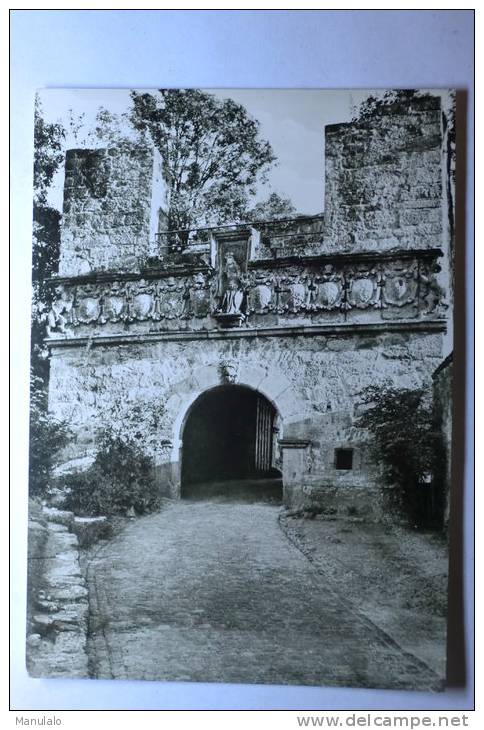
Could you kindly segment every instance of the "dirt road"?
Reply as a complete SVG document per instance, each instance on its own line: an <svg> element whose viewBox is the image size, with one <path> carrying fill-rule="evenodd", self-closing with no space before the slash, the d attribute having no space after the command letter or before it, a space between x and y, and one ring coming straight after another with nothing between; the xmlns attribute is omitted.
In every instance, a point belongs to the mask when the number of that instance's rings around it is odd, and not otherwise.
<svg viewBox="0 0 484 730"><path fill-rule="evenodd" d="M213 500L172 502L159 513L132 520L112 541L91 549L87 562L91 609L89 649L92 677L243 683L294 684L427 689L438 685L437 677L424 663L405 651L336 593L333 587L318 574L304 555L287 539L278 522L279 507L269 504L248 504Z"/></svg>

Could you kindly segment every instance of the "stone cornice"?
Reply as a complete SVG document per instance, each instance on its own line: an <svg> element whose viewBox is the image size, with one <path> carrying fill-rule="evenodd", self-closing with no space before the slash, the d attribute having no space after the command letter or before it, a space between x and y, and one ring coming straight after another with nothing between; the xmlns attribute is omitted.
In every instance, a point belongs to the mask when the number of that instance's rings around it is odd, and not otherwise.
<svg viewBox="0 0 484 730"><path fill-rule="evenodd" d="M377 252L373 251L363 252L326 253L312 256L290 256L277 258L252 260L247 263L249 268L281 268L297 264L302 265L333 264L337 265L369 263L373 265L396 260L400 261L417 260L427 261L443 256L442 250L438 248L425 248L427 249L395 250L383 252Z"/></svg>
<svg viewBox="0 0 484 730"><path fill-rule="evenodd" d="M374 335L389 332L444 333L447 328L446 320L436 320L423 321L407 320L366 323L310 325L268 327L189 331L176 330L159 332L113 334L109 335L97 335L76 337L48 338L44 342L50 348L80 347L89 344L89 346L131 344L144 344L161 341L225 340L230 339L247 339L254 338L277 337L318 336L355 336Z"/></svg>
<svg viewBox="0 0 484 730"><path fill-rule="evenodd" d="M276 258L259 259L249 260L248 269L260 269L282 268L295 265L319 265L333 264L338 265L366 263L377 264L395 260L403 261L414 260L428 261L443 256L441 248L427 248L423 249L395 249L383 252L374 251L360 252L326 253L311 256L295 255ZM55 276L45 279L46 283L53 285L77 285L129 281L160 279L181 276L189 276L200 272L207 273L214 271L211 266L202 264L187 264L175 266L156 268L142 268L135 272L106 271L93 272L82 276L68 277Z"/></svg>
<svg viewBox="0 0 484 730"><path fill-rule="evenodd" d="M312 444L312 441L307 439L279 439L278 442L281 448L288 449L305 449Z"/></svg>
<svg viewBox="0 0 484 730"><path fill-rule="evenodd" d="M166 268L153 268L145 269L141 268L138 272L119 272L115 271L97 272L75 277L65 277L55 276L45 279L45 282L53 286L62 285L68 285L72 286L86 284L138 281L141 279L148 280L160 279L181 276L190 276L199 272L206 273L214 270L210 266L204 265L185 265L181 266Z"/></svg>

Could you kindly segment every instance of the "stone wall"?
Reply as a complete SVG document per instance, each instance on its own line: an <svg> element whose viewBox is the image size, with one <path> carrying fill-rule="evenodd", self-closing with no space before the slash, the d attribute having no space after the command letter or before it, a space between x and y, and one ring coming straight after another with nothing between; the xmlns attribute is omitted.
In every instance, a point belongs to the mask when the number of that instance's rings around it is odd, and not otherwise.
<svg viewBox="0 0 484 730"><path fill-rule="evenodd" d="M265 395L274 405L279 417L280 461L284 462L286 503L295 505L294 484L305 485L304 502L322 501L321 490L361 490L376 489L376 470L367 458L365 436L355 428L359 390L370 384L398 383L402 387L417 387L430 384L430 374L441 359L442 334L401 331L322 336L280 336L234 337L222 332L218 338L166 338L160 341L132 343L112 347L98 344L88 348L68 347L56 349L51 361L51 408L57 417L67 419L76 433L76 442L65 454L66 466L86 465L95 454L95 429L112 422L121 423L130 434L143 433L143 446L155 457L161 491L175 498L180 492L180 466L184 422L190 407L202 393L225 382L223 364L232 366L232 382L250 387ZM352 471L336 470L334 461L336 448L354 448ZM299 459L295 477L291 476L292 460Z"/></svg>
<svg viewBox="0 0 484 730"><path fill-rule="evenodd" d="M88 615L88 593L81 572L79 561L78 539L70 530L74 521L74 514L40 506L36 501L29 504L28 578L28 600L26 662L29 674L34 677L88 677L88 660L86 646Z"/></svg>
<svg viewBox="0 0 484 730"><path fill-rule="evenodd" d="M95 271L114 270L139 270L139 258L150 255L158 228L158 219L166 199L166 191L163 182L159 155L153 149L135 148L105 149L75 149L67 151L65 169L64 200L61 233L61 252L59 270L60 276L75 276Z"/></svg>
<svg viewBox="0 0 484 730"><path fill-rule="evenodd" d="M443 216L447 214L447 206L443 207L443 138L440 97L431 95L413 99L410 103L397 102L384 106L366 118L352 122L327 126L325 136L325 250L335 252L425 248L441 245L444 233Z"/></svg>

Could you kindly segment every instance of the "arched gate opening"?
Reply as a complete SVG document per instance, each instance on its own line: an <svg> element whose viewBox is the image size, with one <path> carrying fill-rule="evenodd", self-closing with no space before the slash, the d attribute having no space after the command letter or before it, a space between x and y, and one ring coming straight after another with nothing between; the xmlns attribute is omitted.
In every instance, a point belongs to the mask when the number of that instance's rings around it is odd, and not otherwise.
<svg viewBox="0 0 484 730"><path fill-rule="evenodd" d="M282 484L281 473L275 466L277 426L277 411L268 399L260 393L247 387L239 385L222 385L202 394L191 407L184 425L182 445L181 496L185 498L206 498L212 496L221 496L246 499L250 501L262 500L279 501L282 497Z"/></svg>

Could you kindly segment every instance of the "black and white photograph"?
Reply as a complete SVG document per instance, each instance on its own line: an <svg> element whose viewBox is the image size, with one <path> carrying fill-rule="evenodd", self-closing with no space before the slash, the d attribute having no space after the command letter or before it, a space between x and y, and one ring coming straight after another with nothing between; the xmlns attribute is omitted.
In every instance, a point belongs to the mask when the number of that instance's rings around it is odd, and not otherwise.
<svg viewBox="0 0 484 730"><path fill-rule="evenodd" d="M451 89L140 89L40 89L36 95L34 124L29 498L26 659L30 677L110 679L442 691L445 685L451 475L455 209L455 92Z"/></svg>

